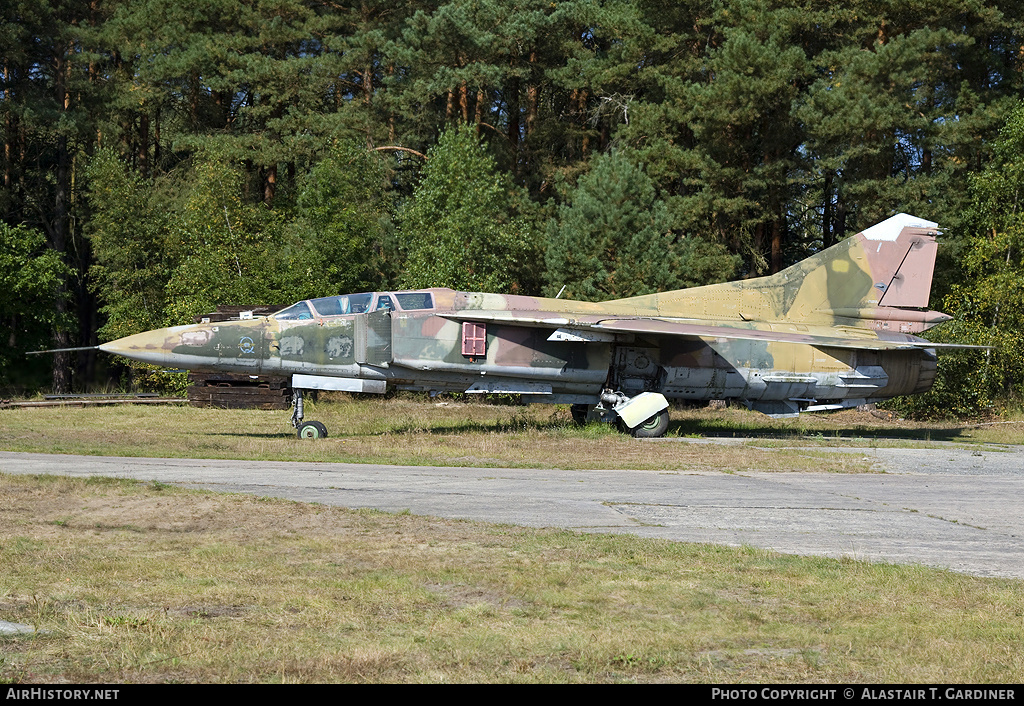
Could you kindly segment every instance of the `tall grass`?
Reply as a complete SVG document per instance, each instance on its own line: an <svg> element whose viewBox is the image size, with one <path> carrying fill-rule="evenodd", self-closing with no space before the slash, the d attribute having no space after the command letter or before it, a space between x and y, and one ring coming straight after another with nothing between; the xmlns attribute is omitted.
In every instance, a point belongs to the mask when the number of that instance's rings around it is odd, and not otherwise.
<svg viewBox="0 0 1024 706"><path fill-rule="evenodd" d="M3 450L77 454L366 462L418 465L464 465L514 467L602 468L744 470L831 470L849 472L870 470L862 460L828 450L832 445L925 445L938 441L965 443L1019 443L1021 427L1015 423L982 427L887 422L855 412L778 421L743 409L675 411L666 440L636 440L600 423L576 428L566 407L539 405L526 407L448 402L442 404L414 399L355 399L339 396L307 405L307 418L322 421L330 431L327 439L314 442L296 439L285 411L192 409L187 407L41 408L0 410L0 446ZM737 438L745 443L708 445L690 443L698 438ZM802 447L818 447L818 454L798 450Z"/></svg>

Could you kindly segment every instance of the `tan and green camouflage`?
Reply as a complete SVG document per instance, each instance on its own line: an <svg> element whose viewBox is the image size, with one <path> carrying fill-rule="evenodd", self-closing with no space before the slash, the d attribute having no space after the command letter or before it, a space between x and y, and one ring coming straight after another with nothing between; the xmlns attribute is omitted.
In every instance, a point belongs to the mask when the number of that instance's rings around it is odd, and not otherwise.
<svg viewBox="0 0 1024 706"><path fill-rule="evenodd" d="M772 276L598 303L435 289L354 294L305 301L268 317L173 327L134 335L100 346L105 351L172 368L292 376L293 388L380 392L390 388L419 391L518 394L528 401L572 404L580 419L589 408L620 419L639 436L665 433L667 399L736 400L770 415L790 416L802 411L837 409L928 390L935 376L937 345L913 336L949 317L927 308L936 248L937 225L902 213Z"/></svg>

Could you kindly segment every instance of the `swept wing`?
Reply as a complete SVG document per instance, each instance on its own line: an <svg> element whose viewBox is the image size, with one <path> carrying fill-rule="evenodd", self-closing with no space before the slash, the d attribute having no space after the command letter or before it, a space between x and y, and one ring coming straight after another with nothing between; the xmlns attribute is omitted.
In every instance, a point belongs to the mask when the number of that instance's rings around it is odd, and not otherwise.
<svg viewBox="0 0 1024 706"><path fill-rule="evenodd" d="M819 347L862 350L983 349L989 348L985 346L933 342L903 334L889 334L885 339L865 330L863 335L837 336L771 328L741 328L704 322L682 321L656 317L607 317L597 316L565 317L549 312L538 311L477 310L445 313L444 317L452 320L482 323L497 323L570 332L597 332L611 334L673 336L692 339L728 339L807 344Z"/></svg>

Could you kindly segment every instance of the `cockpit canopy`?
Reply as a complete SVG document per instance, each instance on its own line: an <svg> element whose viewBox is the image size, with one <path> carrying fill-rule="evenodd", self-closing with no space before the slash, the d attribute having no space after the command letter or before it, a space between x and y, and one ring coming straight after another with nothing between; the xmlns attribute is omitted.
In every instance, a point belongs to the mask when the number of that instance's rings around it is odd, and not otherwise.
<svg viewBox="0 0 1024 706"><path fill-rule="evenodd" d="M374 293L360 293L355 294L318 298L310 301L318 314L322 316L334 316L365 313L369 311L375 295Z"/></svg>
<svg viewBox="0 0 1024 706"><path fill-rule="evenodd" d="M433 298L431 292L367 292L318 298L299 302L275 314L274 318L278 320L305 320L320 317L340 316L365 313L382 309L387 311L402 310L424 310L433 308Z"/></svg>

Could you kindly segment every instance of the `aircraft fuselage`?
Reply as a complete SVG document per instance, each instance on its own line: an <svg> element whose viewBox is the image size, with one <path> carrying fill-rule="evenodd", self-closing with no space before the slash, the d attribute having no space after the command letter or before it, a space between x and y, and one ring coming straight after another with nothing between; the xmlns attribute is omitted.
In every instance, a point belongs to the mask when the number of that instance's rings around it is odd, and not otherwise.
<svg viewBox="0 0 1024 706"><path fill-rule="evenodd" d="M387 388L422 391L521 394L527 401L597 405L603 389L619 390L630 397L641 392L657 392L672 400L736 399L769 413L786 414L802 408L859 403L923 391L930 386L935 370L935 354L927 349L877 350L820 347L796 342L707 337L686 338L649 332L594 335L592 341L551 333L561 323L606 316L646 318L658 315L631 307L615 312L578 302L506 295L481 295L434 288L432 309L380 309L357 313L321 315L311 307L310 319L268 318L179 326L139 334L102 346L105 350L160 366L210 372L226 371L263 375L299 375L308 387L382 393ZM794 335L833 335L834 330L782 324L749 324L751 331L789 332ZM479 325L458 319L483 309L508 312L508 323L491 319ZM903 341L920 340L905 334L870 334L872 338ZM691 325L712 325L718 322L687 319ZM519 312L527 312L530 325L523 325ZM376 293L377 299L401 293Z"/></svg>
<svg viewBox="0 0 1024 706"><path fill-rule="evenodd" d="M516 394L528 401L577 404L574 414L600 410L603 419L617 419L638 435L658 436L667 428L667 399L742 401L751 408L775 416L794 416L802 411L836 409L928 390L936 375L936 349L965 346L932 343L913 336L950 317L927 308L937 244L937 224L900 213L778 273L764 277L596 303L568 300L435 289L342 295L299 302L271 316L257 319L166 328L103 344L101 349L171 368L292 376L292 389L328 389L380 393L389 388L441 392ZM301 393L292 421L301 421Z"/></svg>

